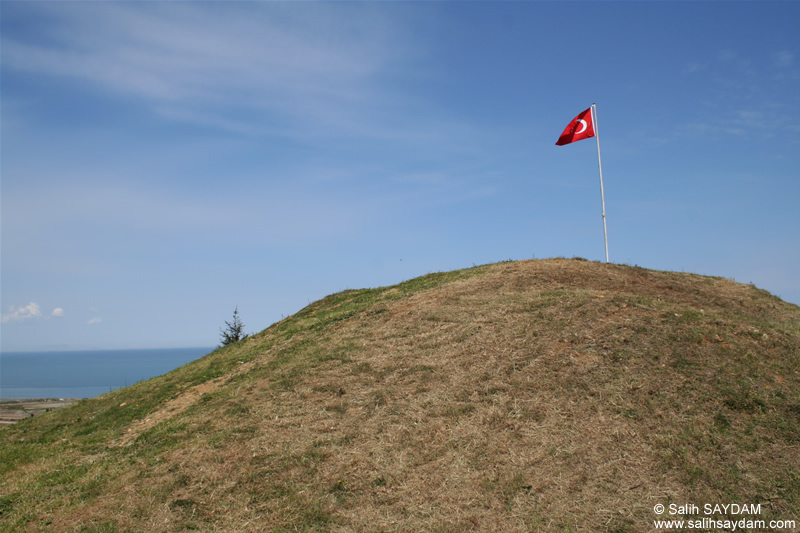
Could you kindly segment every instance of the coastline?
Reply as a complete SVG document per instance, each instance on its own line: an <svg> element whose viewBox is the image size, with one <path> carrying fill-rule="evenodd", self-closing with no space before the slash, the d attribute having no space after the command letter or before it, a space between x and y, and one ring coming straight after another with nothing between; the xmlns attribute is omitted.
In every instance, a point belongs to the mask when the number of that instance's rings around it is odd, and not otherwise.
<svg viewBox="0 0 800 533"><path fill-rule="evenodd" d="M73 399L95 398L121 388L125 388L164 374L201 358L211 352L211 348L191 347L185 348L105 350L50 352L1 352L2 374L0 378L0 401L14 400L32 402L38 399L55 400L64 398Z"/></svg>
<svg viewBox="0 0 800 533"><path fill-rule="evenodd" d="M13 424L19 421L56 409L67 406L80 400L79 399L67 398L37 398L33 399L0 399L0 426Z"/></svg>

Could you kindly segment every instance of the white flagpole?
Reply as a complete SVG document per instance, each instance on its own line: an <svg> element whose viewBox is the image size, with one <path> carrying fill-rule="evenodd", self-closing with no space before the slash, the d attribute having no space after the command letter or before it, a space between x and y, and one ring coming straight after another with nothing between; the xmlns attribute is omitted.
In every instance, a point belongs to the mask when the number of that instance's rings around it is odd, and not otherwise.
<svg viewBox="0 0 800 533"><path fill-rule="evenodd" d="M594 131L597 143L598 161L600 180L601 197L602 207L602 215L604 232L605 246L606 263L609 263L608 241L607 234L605 207L603 181L599 137L599 132L597 124L596 109L596 104L593 103L591 107L591 111Z"/></svg>

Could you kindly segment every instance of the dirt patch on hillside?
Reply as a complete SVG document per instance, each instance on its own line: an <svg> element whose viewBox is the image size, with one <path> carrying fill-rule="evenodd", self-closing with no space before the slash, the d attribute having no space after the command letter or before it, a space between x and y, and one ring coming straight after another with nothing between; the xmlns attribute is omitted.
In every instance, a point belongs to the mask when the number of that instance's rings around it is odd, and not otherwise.
<svg viewBox="0 0 800 533"><path fill-rule="evenodd" d="M177 396L167 402L157 411L145 418L135 422L128 428L123 436L114 443L115 446L124 447L130 446L141 434L163 422L169 420L182 413L198 401L205 395L215 392L234 376L247 372L253 368L253 362L240 364L236 371L225 376L196 385L183 391ZM119 405L124 408L125 403Z"/></svg>

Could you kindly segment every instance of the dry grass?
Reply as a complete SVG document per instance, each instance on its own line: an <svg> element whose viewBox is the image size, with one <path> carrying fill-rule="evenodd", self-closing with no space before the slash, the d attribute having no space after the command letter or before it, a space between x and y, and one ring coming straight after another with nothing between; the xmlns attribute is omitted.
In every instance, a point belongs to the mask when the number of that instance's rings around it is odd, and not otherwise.
<svg viewBox="0 0 800 533"><path fill-rule="evenodd" d="M572 260L503 263L420 278L394 287L334 294L246 341L211 354L193 369L130 388L125 398L110 395L84 404L80 419L133 404L143 410L129 420L105 427L106 439L85 443L73 407L1 431L3 453L11 465L0 484L0 529L71 531L459 531L651 531L655 503L761 503L763 519L800 520L800 310L758 289L723 279Z"/></svg>

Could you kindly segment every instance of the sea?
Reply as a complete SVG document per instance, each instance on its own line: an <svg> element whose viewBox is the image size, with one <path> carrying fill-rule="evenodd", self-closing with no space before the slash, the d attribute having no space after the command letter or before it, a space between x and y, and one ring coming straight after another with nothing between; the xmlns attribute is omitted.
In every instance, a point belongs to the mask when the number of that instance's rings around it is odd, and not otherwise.
<svg viewBox="0 0 800 533"><path fill-rule="evenodd" d="M126 387L169 372L214 351L213 347L199 348L72 351L48 352L0 352L0 399L65 398L79 399L95 397L119 388Z"/></svg>

